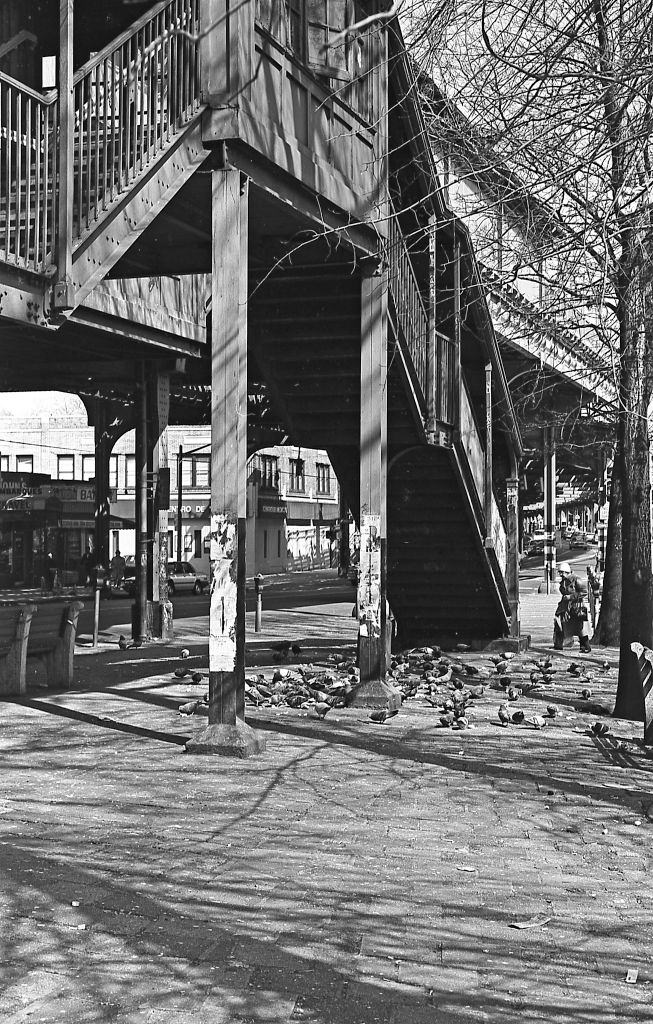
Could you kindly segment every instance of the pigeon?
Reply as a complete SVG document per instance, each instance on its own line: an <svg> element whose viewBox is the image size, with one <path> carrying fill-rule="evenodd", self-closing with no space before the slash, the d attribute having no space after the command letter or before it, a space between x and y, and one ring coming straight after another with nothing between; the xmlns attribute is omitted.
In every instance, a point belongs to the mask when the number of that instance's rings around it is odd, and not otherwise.
<svg viewBox="0 0 653 1024"><path fill-rule="evenodd" d="M447 714L440 717L440 722L441 726L446 727L451 727L455 720L455 715L451 712Z"/></svg>
<svg viewBox="0 0 653 1024"><path fill-rule="evenodd" d="M521 695L521 691L519 688L515 688L511 686L507 689L506 696L509 701L514 701L518 700Z"/></svg>
<svg viewBox="0 0 653 1024"><path fill-rule="evenodd" d="M472 687L469 689L470 697L474 699L480 699L484 694L486 688L482 685L476 687Z"/></svg>
<svg viewBox="0 0 653 1024"><path fill-rule="evenodd" d="M293 654L293 655L298 656L301 652L301 646L297 643L293 643L290 648Z"/></svg>
<svg viewBox="0 0 653 1024"><path fill-rule="evenodd" d="M198 684L202 682L203 681L203 677L201 672L194 672L192 675L192 679L193 683Z"/></svg>
<svg viewBox="0 0 653 1024"><path fill-rule="evenodd" d="M499 660L501 661L495 663L496 672L501 675L506 673L508 667L508 663L504 660Z"/></svg>
<svg viewBox="0 0 653 1024"><path fill-rule="evenodd" d="M397 710L390 710L387 708L380 708L380 709L372 711L369 716L370 721L380 724L384 723L389 718L397 714Z"/></svg>
<svg viewBox="0 0 653 1024"><path fill-rule="evenodd" d="M571 662L567 668L567 672L571 674L579 674L580 669L576 662Z"/></svg>
<svg viewBox="0 0 653 1024"><path fill-rule="evenodd" d="M190 655L190 651L188 649L184 648L185 649L182 649L180 653L180 657L183 659L187 659Z"/></svg>
<svg viewBox="0 0 653 1024"><path fill-rule="evenodd" d="M143 644L143 639L141 638L135 638L132 643L131 646L135 648L140 648Z"/></svg>
<svg viewBox="0 0 653 1024"><path fill-rule="evenodd" d="M581 694L582 698L586 700L590 699L592 695L592 691L588 688L584 688L581 692Z"/></svg>
<svg viewBox="0 0 653 1024"><path fill-rule="evenodd" d="M608 734L610 728L608 724L597 721L590 726L590 729L592 733L598 736L602 736Z"/></svg>
<svg viewBox="0 0 653 1024"><path fill-rule="evenodd" d="M530 680L534 685L538 685L540 681L540 676L538 670L534 670L530 672Z"/></svg>
<svg viewBox="0 0 653 1024"><path fill-rule="evenodd" d="M510 661L511 660L515 657L514 652L504 652L504 656L503 656L506 661Z"/></svg>
<svg viewBox="0 0 653 1024"><path fill-rule="evenodd" d="M187 670L181 667L177 667L174 672L175 677L179 678L183 678L190 674Z"/></svg>
<svg viewBox="0 0 653 1024"><path fill-rule="evenodd" d="M453 681L453 687L457 690L461 690L463 689L465 684L464 683L459 677L456 677Z"/></svg>
<svg viewBox="0 0 653 1024"><path fill-rule="evenodd" d="M315 704L315 711L318 718L324 719L327 714L331 709L332 705L325 701L320 701Z"/></svg>
<svg viewBox="0 0 653 1024"><path fill-rule="evenodd" d="M558 713L558 708L552 705L548 705L546 709L547 713L550 718L555 718Z"/></svg>
<svg viewBox="0 0 653 1024"><path fill-rule="evenodd" d="M511 719L514 724L519 724L523 722L525 717L524 710L518 709L512 713Z"/></svg>
<svg viewBox="0 0 653 1024"><path fill-rule="evenodd" d="M609 671L611 667L610 662L606 660L605 659L602 663L602 669L605 671Z"/></svg>
<svg viewBox="0 0 653 1024"><path fill-rule="evenodd" d="M512 720L510 712L505 704L500 704L498 711L498 716L500 721L503 726L507 726L510 721Z"/></svg>
<svg viewBox="0 0 653 1024"><path fill-rule="evenodd" d="M477 666L467 663L463 663L463 669L467 675L474 676L479 674L479 670Z"/></svg>
<svg viewBox="0 0 653 1024"><path fill-rule="evenodd" d="M178 709L178 714L186 716L191 716L195 713L202 703L202 701L198 700L194 700L180 705Z"/></svg>
<svg viewBox="0 0 653 1024"><path fill-rule="evenodd" d="M467 716L460 716L456 721L454 727L460 730L466 730L469 726L469 722Z"/></svg>
<svg viewBox="0 0 653 1024"><path fill-rule="evenodd" d="M470 650L470 645L463 643L458 643L456 646L456 650L461 653L462 653L466 652Z"/></svg>
<svg viewBox="0 0 653 1024"><path fill-rule="evenodd" d="M126 638L121 634L118 641L118 645L121 650L127 650L130 645Z"/></svg>
<svg viewBox="0 0 653 1024"><path fill-rule="evenodd" d="M531 725L534 729L539 730L545 727L546 721L544 717L536 715L525 718L525 722Z"/></svg>

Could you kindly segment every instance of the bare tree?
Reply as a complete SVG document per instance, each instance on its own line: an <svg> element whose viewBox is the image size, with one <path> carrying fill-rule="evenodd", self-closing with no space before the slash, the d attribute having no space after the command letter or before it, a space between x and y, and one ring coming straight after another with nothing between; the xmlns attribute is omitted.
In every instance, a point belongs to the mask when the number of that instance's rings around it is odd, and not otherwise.
<svg viewBox="0 0 653 1024"><path fill-rule="evenodd" d="M549 223L539 242L543 262L551 267L551 285L568 318L577 317L579 336L603 350L614 369L617 399L618 470L622 505L622 562L620 632L621 655L616 713L638 718L643 703L629 646L636 639L650 646L653 640L653 607L648 416L652 388L653 356L651 344L651 152L653 121L653 2L646 0L459 0L446 9L446 25L431 23L429 3L413 4L407 21L414 54L473 128L478 159L501 172L508 183L515 170L524 186L524 202L530 195L551 213Z"/></svg>

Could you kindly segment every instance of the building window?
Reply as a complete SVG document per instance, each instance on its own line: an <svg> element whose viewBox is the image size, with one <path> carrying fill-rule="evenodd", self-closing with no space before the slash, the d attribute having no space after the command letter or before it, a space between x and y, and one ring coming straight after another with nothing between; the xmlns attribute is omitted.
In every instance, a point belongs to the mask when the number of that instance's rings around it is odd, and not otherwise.
<svg viewBox="0 0 653 1024"><path fill-rule="evenodd" d="M317 493L323 495L328 495L331 493L330 474L330 468L329 464L317 463L316 467L317 477Z"/></svg>
<svg viewBox="0 0 653 1024"><path fill-rule="evenodd" d="M82 455L82 481L91 481L95 479L95 457L90 455Z"/></svg>
<svg viewBox="0 0 653 1024"><path fill-rule="evenodd" d="M135 491L136 473L135 455L131 454L125 455L125 489L128 491Z"/></svg>
<svg viewBox="0 0 653 1024"><path fill-rule="evenodd" d="M305 464L302 458L290 459L290 490L303 493L305 490Z"/></svg>
<svg viewBox="0 0 653 1024"><path fill-rule="evenodd" d="M112 541L111 547L112 557L119 551L119 532L120 531L116 530L111 531Z"/></svg>
<svg viewBox="0 0 653 1024"><path fill-rule="evenodd" d="M111 455L109 462L109 487L117 490L119 485L118 482L118 455Z"/></svg>
<svg viewBox="0 0 653 1024"><path fill-rule="evenodd" d="M208 489L210 486L210 455L198 455L194 456L189 456L182 459L182 489L188 489L192 488L201 489Z"/></svg>
<svg viewBox="0 0 653 1024"><path fill-rule="evenodd" d="M210 455L199 455L193 457L193 466L194 486L198 488L205 489L210 487Z"/></svg>
<svg viewBox="0 0 653 1024"><path fill-rule="evenodd" d="M194 532L194 558L201 558L202 554L202 533L201 529L197 530L197 528Z"/></svg>
<svg viewBox="0 0 653 1024"><path fill-rule="evenodd" d="M59 455L57 458L57 479L62 480L74 480L74 455Z"/></svg>
<svg viewBox="0 0 653 1024"><path fill-rule="evenodd" d="M9 472L9 455L2 455L0 458L0 473L5 473Z"/></svg>
<svg viewBox="0 0 653 1024"><path fill-rule="evenodd" d="M266 455L260 456L260 468L261 478L260 487L273 489L278 487L278 480L279 476L278 469L278 461L277 457Z"/></svg>
<svg viewBox="0 0 653 1024"><path fill-rule="evenodd" d="M33 473L33 455L18 455L16 458L16 471L19 473Z"/></svg>
<svg viewBox="0 0 653 1024"><path fill-rule="evenodd" d="M268 556L268 531L264 529L263 534L263 556L266 560Z"/></svg>

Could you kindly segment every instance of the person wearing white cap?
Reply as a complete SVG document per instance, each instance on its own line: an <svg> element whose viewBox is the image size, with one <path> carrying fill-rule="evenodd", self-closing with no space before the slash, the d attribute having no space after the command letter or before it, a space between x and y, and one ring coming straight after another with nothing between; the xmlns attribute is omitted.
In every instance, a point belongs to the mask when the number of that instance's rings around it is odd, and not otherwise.
<svg viewBox="0 0 653 1024"><path fill-rule="evenodd" d="M576 576L572 571L568 562L560 562L558 569L560 576L560 587L561 599L556 609L554 620L554 630L553 645L556 650L563 650L564 640L570 637L578 636L581 653L589 653L591 649L589 641L590 628L589 623L589 612L587 602L587 587L582 578Z"/></svg>

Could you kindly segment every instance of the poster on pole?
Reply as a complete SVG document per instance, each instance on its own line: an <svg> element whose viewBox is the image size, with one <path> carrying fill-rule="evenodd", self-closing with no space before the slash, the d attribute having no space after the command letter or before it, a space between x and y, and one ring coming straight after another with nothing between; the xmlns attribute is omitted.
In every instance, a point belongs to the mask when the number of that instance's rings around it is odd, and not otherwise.
<svg viewBox="0 0 653 1024"><path fill-rule="evenodd" d="M361 636L379 636L381 627L381 541L380 532L381 516L364 514L361 516L360 543L359 587L358 591L359 605L359 628Z"/></svg>

